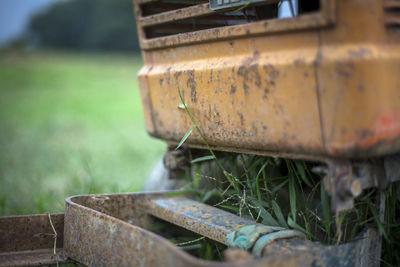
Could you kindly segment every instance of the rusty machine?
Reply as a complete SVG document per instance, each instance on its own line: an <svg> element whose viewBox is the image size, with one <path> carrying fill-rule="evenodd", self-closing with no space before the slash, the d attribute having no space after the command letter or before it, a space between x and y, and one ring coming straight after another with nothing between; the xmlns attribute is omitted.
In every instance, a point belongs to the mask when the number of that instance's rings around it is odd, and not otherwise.
<svg viewBox="0 0 400 267"><path fill-rule="evenodd" d="M382 189L389 183L400 180L400 31L400 0L305 0L289 1L267 0L133 0L144 65L138 76L146 125L149 134L176 146L193 123L184 110L190 110L204 136L194 131L185 142L186 146L193 149L211 148L216 151L227 151L287 158L305 159L320 162L326 176L323 183L330 195L334 210L339 211L351 208L355 198L368 188L375 187ZM348 244L327 246L305 240L302 234L294 230L266 226L187 198L167 196L163 193L121 194L73 196L67 199L65 214L8 217L0 219L0 266L53 264L73 261L92 266L373 266L379 266L380 238L376 231L367 228L362 238ZM254 257L247 260L227 263L200 260L184 252L165 239L144 229L154 216L227 245L250 251Z"/></svg>

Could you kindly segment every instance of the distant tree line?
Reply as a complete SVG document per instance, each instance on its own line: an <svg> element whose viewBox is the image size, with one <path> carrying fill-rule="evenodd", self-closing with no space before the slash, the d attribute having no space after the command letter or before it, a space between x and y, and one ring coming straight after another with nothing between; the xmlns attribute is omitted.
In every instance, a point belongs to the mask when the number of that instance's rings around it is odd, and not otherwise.
<svg viewBox="0 0 400 267"><path fill-rule="evenodd" d="M133 12L132 0L70 0L56 3L43 12L33 17L29 26L29 31L40 47L45 47L74 50L101 50L124 51L139 51L139 47L135 22Z"/></svg>

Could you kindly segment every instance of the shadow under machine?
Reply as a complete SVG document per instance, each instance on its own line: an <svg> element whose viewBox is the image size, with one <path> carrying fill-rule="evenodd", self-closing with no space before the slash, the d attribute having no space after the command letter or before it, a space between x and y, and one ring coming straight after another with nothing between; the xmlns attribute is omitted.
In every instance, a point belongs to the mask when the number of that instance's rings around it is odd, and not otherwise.
<svg viewBox="0 0 400 267"><path fill-rule="evenodd" d="M324 173L323 186L330 196L334 213L352 208L357 197L369 188L385 189L387 185L400 179L400 0L307 0L289 1L257 0L133 0L144 65L138 76L146 127L150 135L165 141L174 148L195 122L202 134L194 130L184 143L187 148L196 151L208 149L285 158L309 160L319 162ZM326 246L305 240L299 231L266 226L181 196L170 196L163 193L124 194L75 196L67 199L65 214L52 215L51 225L47 215L7 217L0 219L0 265L35 265L74 261L92 266L103 265L144 266L332 266L378 266L381 252L381 235L372 229L366 229L362 238L347 244ZM253 255L250 259L228 263L207 261L193 257L160 236L146 230L154 216L226 245L247 249ZM386 212L381 200L377 205L380 214ZM58 235L38 235L38 232Z"/></svg>

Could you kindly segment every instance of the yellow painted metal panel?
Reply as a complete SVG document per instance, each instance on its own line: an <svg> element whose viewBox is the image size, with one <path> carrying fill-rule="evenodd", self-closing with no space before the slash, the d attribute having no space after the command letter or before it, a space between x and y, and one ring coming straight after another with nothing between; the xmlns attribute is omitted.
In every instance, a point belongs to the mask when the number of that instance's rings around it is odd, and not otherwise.
<svg viewBox="0 0 400 267"><path fill-rule="evenodd" d="M143 52L145 65L139 75L147 128L150 134L176 144L192 125L188 115L179 106L178 89L184 94L184 99L208 141L215 149L265 154L283 154L294 157L339 157L354 158L374 156L398 152L400 148L400 33L388 28L385 19L387 11L384 7L384 1L366 0L323 0L321 12L306 17L302 28L295 28L289 20L267 22L275 31L263 30L259 23L246 23L246 28L257 28L256 32L242 33L243 27L237 27L239 34L225 35L221 40L203 32L195 36L195 43L185 33L174 39L174 46L167 42L157 44L157 50L147 46ZM187 141L188 146L205 147L198 135L194 131ZM324 20L312 23L308 19L317 17ZM223 33L227 29L217 30ZM235 28L228 28L234 33Z"/></svg>

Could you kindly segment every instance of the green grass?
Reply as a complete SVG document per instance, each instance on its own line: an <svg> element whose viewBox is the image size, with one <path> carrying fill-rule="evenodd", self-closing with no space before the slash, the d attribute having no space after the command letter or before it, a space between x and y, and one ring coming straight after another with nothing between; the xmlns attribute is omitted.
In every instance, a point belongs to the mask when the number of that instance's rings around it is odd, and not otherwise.
<svg viewBox="0 0 400 267"><path fill-rule="evenodd" d="M140 56L132 55L93 55L47 52L23 52L7 51L0 54L0 215L24 214L63 211L65 197L75 194L139 191L154 163L164 152L165 146L162 142L149 137L145 131L136 76L142 64Z"/></svg>

